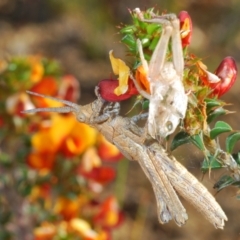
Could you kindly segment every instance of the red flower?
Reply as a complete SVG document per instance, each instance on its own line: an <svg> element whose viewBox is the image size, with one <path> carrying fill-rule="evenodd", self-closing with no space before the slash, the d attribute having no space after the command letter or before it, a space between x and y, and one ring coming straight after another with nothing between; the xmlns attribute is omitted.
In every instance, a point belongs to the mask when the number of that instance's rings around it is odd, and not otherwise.
<svg viewBox="0 0 240 240"><path fill-rule="evenodd" d="M55 154L50 152L33 152L35 153L30 153L27 158L27 164L34 169L39 170L45 169L46 170L50 170L53 168L55 161Z"/></svg>
<svg viewBox="0 0 240 240"><path fill-rule="evenodd" d="M119 81L114 79L105 79L103 80L102 80L98 83L99 91L100 94L103 99L110 102L117 102L122 101L128 99L134 95L138 95L139 94L132 80L130 78L128 81L128 88L127 92L122 94L118 96L114 93L114 91L119 85Z"/></svg>
<svg viewBox="0 0 240 240"><path fill-rule="evenodd" d="M212 94L218 97L220 97L224 94L229 91L229 90L233 85L236 80L237 74L237 68L235 60L231 57L227 57L223 59L223 60L220 64L216 70L214 74L209 72L206 70L206 66L201 63L202 62L198 63L198 64L200 71L200 77L204 84L208 86L213 90Z"/></svg>
<svg viewBox="0 0 240 240"><path fill-rule="evenodd" d="M21 117L25 117L27 116L21 113L21 112L30 108L32 108L34 107L29 97L29 96L24 93L16 93L18 94L11 95L11 96L7 98L6 103L6 108L8 113L12 115Z"/></svg>
<svg viewBox="0 0 240 240"><path fill-rule="evenodd" d="M210 87L214 90L213 93L217 95L219 97L228 92L235 82L237 77L237 66L235 60L231 57L227 57L223 59L218 68L216 69L215 74L220 78L220 82L210 84Z"/></svg>
<svg viewBox="0 0 240 240"><path fill-rule="evenodd" d="M180 28L181 32L182 46L183 48L189 45L191 41L192 35L192 23L191 18L187 12L185 11L181 11L178 16L178 17L180 21Z"/></svg>
<svg viewBox="0 0 240 240"><path fill-rule="evenodd" d="M39 93L50 96L56 96L58 87L57 81L54 77L48 76L49 77L45 77L40 81L33 86L30 90L30 91ZM31 97L34 101L35 105L38 107L50 107L49 100L44 98L41 98L31 95Z"/></svg>
<svg viewBox="0 0 240 240"><path fill-rule="evenodd" d="M123 214L120 212L118 203L115 197L111 196L110 195L101 205L99 211L95 216L93 220L95 224L102 226L103 228L110 229L118 226L122 223L123 219Z"/></svg>
<svg viewBox="0 0 240 240"><path fill-rule="evenodd" d="M61 82L59 88L58 96L62 99L64 99L72 102L76 102L78 99L80 95L79 83L77 79L72 75L65 75L61 80Z"/></svg>
<svg viewBox="0 0 240 240"><path fill-rule="evenodd" d="M83 168L79 168L78 171L81 175L88 179L91 179L101 184L105 184L110 182L115 178L116 174L115 170L113 168L105 166L100 166L102 167L94 167L89 171L84 171L84 169Z"/></svg>

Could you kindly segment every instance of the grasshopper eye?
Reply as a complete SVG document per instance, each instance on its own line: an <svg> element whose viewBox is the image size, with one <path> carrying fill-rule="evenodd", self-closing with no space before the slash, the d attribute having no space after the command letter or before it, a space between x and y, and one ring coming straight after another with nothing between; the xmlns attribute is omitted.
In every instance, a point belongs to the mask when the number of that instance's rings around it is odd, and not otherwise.
<svg viewBox="0 0 240 240"><path fill-rule="evenodd" d="M80 122L85 122L85 120L86 118L84 114L78 114L77 116L77 120Z"/></svg>
<svg viewBox="0 0 240 240"><path fill-rule="evenodd" d="M166 124L166 126L165 126L168 131L171 131L173 129L173 125L171 121L167 121Z"/></svg>

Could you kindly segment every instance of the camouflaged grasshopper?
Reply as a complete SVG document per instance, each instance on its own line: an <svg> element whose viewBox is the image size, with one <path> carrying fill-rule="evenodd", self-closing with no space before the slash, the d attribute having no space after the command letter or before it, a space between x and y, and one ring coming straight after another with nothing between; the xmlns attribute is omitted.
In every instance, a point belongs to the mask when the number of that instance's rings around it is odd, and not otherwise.
<svg viewBox="0 0 240 240"><path fill-rule="evenodd" d="M145 97L149 99L148 133L154 138L159 140L174 132L179 124L180 120L184 118L187 110L188 99L183 84L183 78L184 62L182 46L180 34L180 24L178 19L175 14L168 14L160 16L153 14L151 19L145 19L139 8L136 8L135 11L139 19L144 22L157 23L162 25L162 32L161 37L151 57L149 65L145 59L141 42L138 38L137 43L141 62L147 75L147 80L149 81L151 94L149 95L138 87L139 92ZM170 39L171 39L172 55L172 62L166 59L167 51ZM137 86L136 80L132 77L136 86Z"/></svg>
<svg viewBox="0 0 240 240"><path fill-rule="evenodd" d="M132 118L123 117L119 116L119 112L120 106L118 102L114 103L105 102L98 93L98 87L96 87L97 100L87 105L82 106L68 101L42 95L37 93L29 92L27 93L37 96L54 100L63 103L68 106L55 108L39 108L25 111L24 113L49 112L68 113L75 113L77 121L87 124L95 128L103 134L107 140L116 145L125 157L130 160L134 160L138 161L144 172L150 181L154 191L157 203L158 212L158 216L160 223L166 223L173 219L178 226L182 226L188 218L186 211L178 197L176 191L188 201L199 211L217 228L224 228L224 221L227 221L227 217L215 199L208 191L188 170L172 157L167 154L162 146L158 142L153 139L150 144L144 143L142 138L144 130L136 125L139 115Z"/></svg>

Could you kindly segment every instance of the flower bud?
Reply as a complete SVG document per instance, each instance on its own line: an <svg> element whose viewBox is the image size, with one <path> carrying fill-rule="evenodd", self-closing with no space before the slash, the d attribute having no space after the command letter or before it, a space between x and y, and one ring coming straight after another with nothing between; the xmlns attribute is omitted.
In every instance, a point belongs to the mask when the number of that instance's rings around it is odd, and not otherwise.
<svg viewBox="0 0 240 240"><path fill-rule="evenodd" d="M217 95L219 97L229 91L229 90L233 85L236 80L237 76L237 68L235 60L231 57L227 57L223 59L218 68L216 69L215 74L220 78L220 82L210 84L210 86L213 90L213 94Z"/></svg>
<svg viewBox="0 0 240 240"><path fill-rule="evenodd" d="M192 35L192 23L191 18L187 12L185 11L181 11L178 16L178 17L180 21L180 31L181 35L182 45L183 48L189 45L191 41Z"/></svg>

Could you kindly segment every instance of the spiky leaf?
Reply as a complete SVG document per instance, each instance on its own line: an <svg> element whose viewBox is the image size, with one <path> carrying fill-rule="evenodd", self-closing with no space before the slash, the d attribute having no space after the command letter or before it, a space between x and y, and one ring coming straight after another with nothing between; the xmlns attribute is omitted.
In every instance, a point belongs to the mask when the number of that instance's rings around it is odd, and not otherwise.
<svg viewBox="0 0 240 240"><path fill-rule="evenodd" d="M180 132L177 134L176 135L172 141L171 144L170 150L172 151L174 150L181 145L188 143L192 142L191 141L191 138L189 134L183 131L181 132Z"/></svg>
<svg viewBox="0 0 240 240"><path fill-rule="evenodd" d="M232 134L227 137L226 142L226 150L229 154L230 153L232 152L234 147L236 143L236 142L240 140L240 132L236 132Z"/></svg>
<svg viewBox="0 0 240 240"><path fill-rule="evenodd" d="M212 169L215 170L213 169L218 169L222 168L222 166L217 160L214 156L209 156L208 159L205 158L202 164L201 170L204 172L205 172Z"/></svg>
<svg viewBox="0 0 240 240"><path fill-rule="evenodd" d="M218 135L225 132L229 132L233 130L232 129L230 125L223 121L218 121L215 125L213 129L210 131L210 135L211 139L215 139Z"/></svg>

